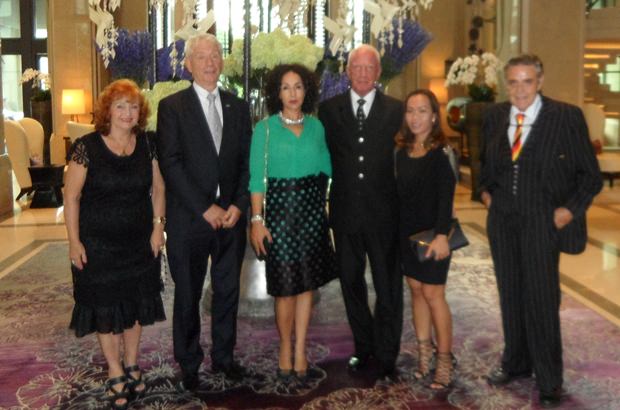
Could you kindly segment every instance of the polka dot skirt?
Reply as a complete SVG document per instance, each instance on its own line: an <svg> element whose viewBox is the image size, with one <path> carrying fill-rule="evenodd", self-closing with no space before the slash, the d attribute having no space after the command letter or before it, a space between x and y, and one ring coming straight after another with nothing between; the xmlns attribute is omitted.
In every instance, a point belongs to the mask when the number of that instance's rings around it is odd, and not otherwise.
<svg viewBox="0 0 620 410"><path fill-rule="evenodd" d="M325 195L327 184L327 175L322 174L314 176L308 176L300 178L269 178L268 183L266 210L266 223L274 240L266 260L267 290L271 296L290 296L316 289L336 277L336 268L334 248L330 238L325 207Z"/></svg>

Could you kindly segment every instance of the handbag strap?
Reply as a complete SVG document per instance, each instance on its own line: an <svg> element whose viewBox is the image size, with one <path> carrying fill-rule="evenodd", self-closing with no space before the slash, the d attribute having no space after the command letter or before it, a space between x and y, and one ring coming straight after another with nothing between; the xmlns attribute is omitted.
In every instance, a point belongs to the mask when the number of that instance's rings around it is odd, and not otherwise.
<svg viewBox="0 0 620 410"><path fill-rule="evenodd" d="M262 208L262 213L263 219L265 222L267 217L266 213L266 209L268 181L268 177L267 173L268 169L268 151L270 131L269 122L269 118L265 119L266 132L264 150L264 172L263 176L264 190Z"/></svg>

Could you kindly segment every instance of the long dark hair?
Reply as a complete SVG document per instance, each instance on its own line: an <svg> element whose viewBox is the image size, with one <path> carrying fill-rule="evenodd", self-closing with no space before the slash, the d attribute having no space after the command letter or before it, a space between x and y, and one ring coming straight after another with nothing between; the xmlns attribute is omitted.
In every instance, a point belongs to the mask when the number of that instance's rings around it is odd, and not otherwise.
<svg viewBox="0 0 620 410"><path fill-rule="evenodd" d="M404 101L404 112L406 113L408 100L417 95L423 95L428 98L432 111L435 117L429 137L425 141L424 146L429 149L433 149L446 144L447 139L441 128L440 121L440 112L439 103L434 93L427 89L417 89L408 94ZM403 122L400 130L395 137L395 141L398 148L411 148L415 140L415 136L411 131L406 121L405 117L403 117Z"/></svg>

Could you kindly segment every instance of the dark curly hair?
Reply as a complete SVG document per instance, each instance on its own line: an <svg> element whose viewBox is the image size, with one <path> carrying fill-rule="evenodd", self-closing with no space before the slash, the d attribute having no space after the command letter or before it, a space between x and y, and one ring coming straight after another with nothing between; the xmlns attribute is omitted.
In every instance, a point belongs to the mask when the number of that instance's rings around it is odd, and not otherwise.
<svg viewBox="0 0 620 410"><path fill-rule="evenodd" d="M417 95L423 95L427 97L430 103L431 109L435 117L429 137L426 140L424 144L427 149L433 149L446 144L447 139L441 128L440 121L440 107L436 96L432 91L425 89L417 89L417 90L410 92L404 100L404 112L406 113L409 99ZM400 131L396 134L395 141L398 148L408 148L413 145L415 136L411 131L404 116Z"/></svg>
<svg viewBox="0 0 620 410"><path fill-rule="evenodd" d="M94 121L95 129L103 135L108 135L110 131L110 119L111 121L110 109L113 102L122 98L127 98L128 100L137 102L140 107L139 117L137 124L133 127L132 131L136 134L145 128L150 110L148 105L138 86L134 81L127 79L119 79L109 84L99 96L94 112Z"/></svg>
<svg viewBox="0 0 620 410"><path fill-rule="evenodd" d="M303 113L308 114L314 112L319 94L319 87L318 78L314 73L304 66L299 64L281 64L274 67L267 75L265 87L263 92L266 98L266 103L267 109L270 115L275 114L282 110L283 105L279 95L283 76L289 72L293 72L299 75L303 83L305 94L301 109Z"/></svg>

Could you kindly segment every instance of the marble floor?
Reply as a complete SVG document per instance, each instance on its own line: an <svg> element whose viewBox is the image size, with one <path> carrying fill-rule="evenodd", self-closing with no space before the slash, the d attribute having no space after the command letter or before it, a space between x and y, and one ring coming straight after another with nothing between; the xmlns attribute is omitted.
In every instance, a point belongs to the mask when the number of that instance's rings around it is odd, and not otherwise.
<svg viewBox="0 0 620 410"><path fill-rule="evenodd" d="M589 240L586 250L582 255L562 255L560 265L562 289L601 314L614 323L620 326L620 183L611 188L606 182L604 189L596 198L588 213ZM5 275L29 257L46 241L66 241L66 234L62 207L55 209L29 209L29 200L23 198L15 203L12 214L0 216L0 277ZM467 187L459 185L456 194L455 204L458 218L469 227L485 234L486 210L478 203L470 201L470 191ZM248 286L248 279L264 280L264 276L254 271L262 269L262 264L245 267L246 279L244 289L256 289L256 286ZM250 295L254 297L267 295Z"/></svg>

